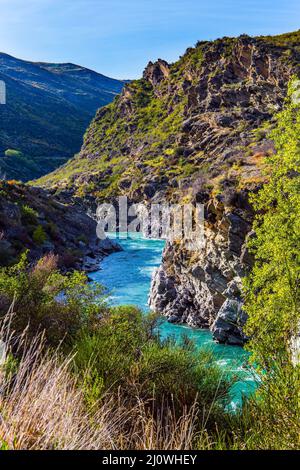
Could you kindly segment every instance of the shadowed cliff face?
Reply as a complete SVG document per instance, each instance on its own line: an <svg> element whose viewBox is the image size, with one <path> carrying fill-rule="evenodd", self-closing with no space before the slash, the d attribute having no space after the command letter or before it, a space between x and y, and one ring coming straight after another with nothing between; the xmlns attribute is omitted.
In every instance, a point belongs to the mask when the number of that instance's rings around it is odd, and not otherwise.
<svg viewBox="0 0 300 470"><path fill-rule="evenodd" d="M36 261L43 256L49 253L53 253L59 256L59 266L62 270L79 269L83 268L87 271L92 271L98 268L99 260L109 253L120 250L117 244L108 240L98 240L96 234L96 222L86 215L85 211L76 205L67 203L61 199L51 197L47 191L39 188L31 188L21 183L0 181L0 267L10 265L18 261L21 254L28 249L29 261Z"/></svg>
<svg viewBox="0 0 300 470"><path fill-rule="evenodd" d="M145 201L196 202L205 203L206 246L197 252L190 253L183 244L167 244L162 263L153 280L150 302L153 308L168 316L170 320L213 329L215 337L218 341L241 344L245 339L240 329L245 319L241 307L240 292L241 278L253 262L245 247L245 239L251 235L252 211L248 201L249 192L257 189L265 181L262 171L265 167L264 157L274 149L268 135L273 125L273 116L282 107L289 79L300 70L300 43L299 32L285 36L261 38L225 38L212 42L203 42L187 50L184 56L171 65L162 60L148 64L142 78L127 85L120 96L110 105L99 110L88 130L79 156L57 171L40 180L40 184L81 197L89 204L90 200L110 200L119 195L126 195L134 202Z"/></svg>
<svg viewBox="0 0 300 470"><path fill-rule="evenodd" d="M231 344L242 344L246 339L242 332L242 327L246 319L242 310L241 289L241 279L252 263L252 259L246 248L245 243L251 232L252 213L244 193L245 199L240 198L236 206L229 207L224 204L222 196L210 199L206 205L205 243L202 249L195 251L187 250L184 242L172 244L168 243L164 251L162 265L156 271L152 281L150 299L150 305L153 310L161 312L168 317L171 322L186 323L193 327L211 328L215 339Z"/></svg>

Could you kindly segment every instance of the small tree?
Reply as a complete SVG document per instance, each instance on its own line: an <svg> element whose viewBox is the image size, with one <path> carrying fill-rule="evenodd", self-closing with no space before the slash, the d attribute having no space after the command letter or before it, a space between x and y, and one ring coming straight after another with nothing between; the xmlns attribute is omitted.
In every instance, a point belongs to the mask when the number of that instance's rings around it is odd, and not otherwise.
<svg viewBox="0 0 300 470"><path fill-rule="evenodd" d="M300 105L293 103L291 98L294 91L294 81L289 87L286 105L283 111L278 114L276 127L271 136L275 144L276 153L268 158L269 181L258 193L251 198L257 214L254 226L256 237L250 245L255 255L255 265L245 284L246 299L245 306L249 318L246 327L246 332L251 338L249 348L253 354L253 360L265 368L271 367L275 362L286 363L291 361L290 343L292 338L299 333L300 311L300 177Z"/></svg>

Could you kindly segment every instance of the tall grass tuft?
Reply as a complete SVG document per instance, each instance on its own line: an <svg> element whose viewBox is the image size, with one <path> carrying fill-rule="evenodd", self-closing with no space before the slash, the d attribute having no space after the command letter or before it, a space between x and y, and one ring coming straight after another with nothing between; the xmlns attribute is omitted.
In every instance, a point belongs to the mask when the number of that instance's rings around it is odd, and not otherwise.
<svg viewBox="0 0 300 470"><path fill-rule="evenodd" d="M11 449L88 449L113 448L119 419L123 417L112 413L109 401L103 404L100 409L93 413L87 411L84 405L83 394L69 370L69 365L72 358L62 360L58 352L50 354L43 354L43 341L41 337L36 337L27 350L22 356L15 371L2 370L0 380L1 387L0 406L0 441Z"/></svg>
<svg viewBox="0 0 300 470"><path fill-rule="evenodd" d="M6 361L0 365L0 448L18 450L51 450L57 449L80 450L89 449L93 450L132 449L184 449L191 448L193 439L195 419L195 407L185 413L178 419L170 407L166 406L155 415L149 411L149 407L137 397L135 406L129 408L119 393L119 399L114 395L106 394L101 401L88 408L86 402L84 391L71 371L72 355L65 359L58 350L45 352L43 335L38 335L28 343L25 333L16 339L9 329L11 315L5 319L0 332L1 344L5 344ZM22 352L17 362L14 360L10 350L18 347Z"/></svg>

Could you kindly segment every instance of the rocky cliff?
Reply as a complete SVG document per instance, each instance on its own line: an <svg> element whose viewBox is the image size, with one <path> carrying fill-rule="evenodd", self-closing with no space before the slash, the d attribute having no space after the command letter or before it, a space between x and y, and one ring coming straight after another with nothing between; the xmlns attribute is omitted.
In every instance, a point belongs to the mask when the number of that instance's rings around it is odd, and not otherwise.
<svg viewBox="0 0 300 470"><path fill-rule="evenodd" d="M241 289L241 278L252 264L252 259L246 248L245 243L247 237L251 236L251 225L252 213L247 200L247 195L236 195L239 199L234 206L228 206L222 196L210 198L205 205L206 210L205 243L203 247L196 251L187 250L183 241L179 243L168 243L164 251L162 264L155 273L152 282L150 299L150 305L153 310L164 313L171 322L187 323L191 326L205 328L211 328L215 339L221 342L232 344L242 344L246 338L241 330L246 318L242 310Z"/></svg>
<svg viewBox="0 0 300 470"><path fill-rule="evenodd" d="M39 182L57 192L63 191L78 195L86 201L110 200L119 195L127 195L132 202L197 202L205 204L205 221L206 243L204 248L190 252L183 243L167 243L162 263L153 280L150 301L151 307L167 316L169 320L212 329L217 340L239 345L245 340L241 328L245 319L242 307L240 290L241 278L251 265L251 257L246 249L245 240L251 235L252 211L248 196L250 191L255 191L265 180L265 156L274 150L268 135L273 125L274 114L282 107L289 79L299 72L300 56L300 34L298 32L274 37L252 38L245 36L198 43L195 48L191 48L173 65L161 60L149 63L141 79L128 84L121 95L110 105L99 110L88 131L80 155L61 168Z"/></svg>

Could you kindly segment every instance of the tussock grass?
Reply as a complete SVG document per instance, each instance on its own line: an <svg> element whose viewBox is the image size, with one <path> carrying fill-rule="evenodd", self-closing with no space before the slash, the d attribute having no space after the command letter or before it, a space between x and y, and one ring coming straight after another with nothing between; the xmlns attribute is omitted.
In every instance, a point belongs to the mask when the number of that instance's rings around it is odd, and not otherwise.
<svg viewBox="0 0 300 470"><path fill-rule="evenodd" d="M0 400L1 417L0 422L0 440L11 449L89 449L112 448L115 434L120 416L112 414L109 402L103 404L99 410L92 414L86 410L84 405L83 394L68 370L71 357L62 361L58 353L43 355L41 338L37 337L19 362L17 370L13 375L2 372L1 377L1 388L2 392Z"/></svg>
<svg viewBox="0 0 300 470"><path fill-rule="evenodd" d="M7 361L1 366L0 379L0 448L19 450L75 449L80 450L89 449L93 450L132 449L191 449L195 425L196 405L177 419L171 408L167 405L155 414L151 413L145 403L136 396L136 405L129 408L121 396L106 394L103 399L90 408L86 406L85 394L71 370L72 356L63 358L58 350L45 352L43 335L38 335L28 344L25 331L17 340L9 329L10 319L6 318L2 326L0 337L6 348ZM17 364L12 359L10 351L17 348L23 352Z"/></svg>

